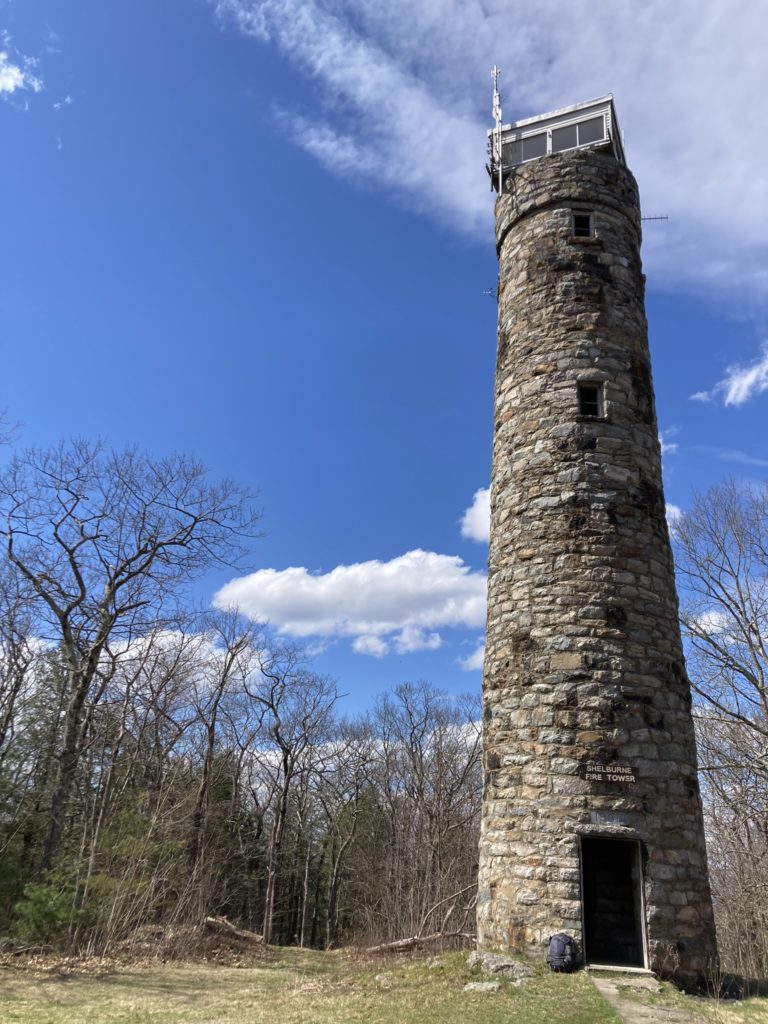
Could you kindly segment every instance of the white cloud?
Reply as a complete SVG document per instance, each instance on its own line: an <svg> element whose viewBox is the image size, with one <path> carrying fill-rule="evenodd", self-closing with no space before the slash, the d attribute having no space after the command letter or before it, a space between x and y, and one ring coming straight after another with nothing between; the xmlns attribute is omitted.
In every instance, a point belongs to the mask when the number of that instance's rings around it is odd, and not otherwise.
<svg viewBox="0 0 768 1024"><path fill-rule="evenodd" d="M37 62L34 58L19 56L12 59L8 52L11 44L10 36L3 32L0 36L0 43L5 49L0 50L0 96L10 96L18 90L24 90L28 89L34 92L40 92L43 87L42 80L31 70L37 66Z"/></svg>
<svg viewBox="0 0 768 1024"><path fill-rule="evenodd" d="M727 368L725 377L709 390L698 391L688 396L692 401L713 402L721 395L726 406L740 406L756 396L768 390L768 344L764 344L760 355L747 365L735 364Z"/></svg>
<svg viewBox="0 0 768 1024"><path fill-rule="evenodd" d="M442 644L442 639L439 633L433 632L429 633L415 626L409 625L402 630L395 638L395 647L398 653L411 653L437 650Z"/></svg>
<svg viewBox="0 0 768 1024"><path fill-rule="evenodd" d="M667 439L680 432L678 427L673 427L667 430L659 432L659 439L662 455L673 454L678 451L679 445L677 442L673 442Z"/></svg>
<svg viewBox="0 0 768 1024"><path fill-rule="evenodd" d="M461 104L444 104L428 82L412 68L404 54L392 55L385 39L355 28L352 23L372 12L355 7L350 18L343 3L317 3L312 0L212 0L220 15L233 21L243 33L271 43L290 58L323 91L325 103L308 115L279 108L278 113L296 142L336 173L379 181L434 212L447 211L453 222L473 231L488 222L489 206L483 166L485 128L465 99ZM435 158L440 160L439 174L435 172Z"/></svg>
<svg viewBox="0 0 768 1024"><path fill-rule="evenodd" d="M671 503L666 503L666 517L668 526L671 532L675 529L677 524L683 515L682 509L678 506Z"/></svg>
<svg viewBox="0 0 768 1024"><path fill-rule="evenodd" d="M488 543L490 536L490 488L481 488L475 492L471 506L465 510L461 520L461 535L466 538L480 542Z"/></svg>
<svg viewBox="0 0 768 1024"><path fill-rule="evenodd" d="M693 623L693 627L698 631L704 634L715 636L722 636L728 631L729 625L729 619L725 612L715 609L704 612L697 616Z"/></svg>
<svg viewBox="0 0 768 1024"><path fill-rule="evenodd" d="M437 630L442 627L477 628L485 623L486 577L481 573L472 571L459 557L415 550L386 562L375 560L336 567L327 573L315 574L300 566L283 570L265 569L227 583L214 597L214 605L221 608L235 606L251 619L267 621L280 633L297 637L352 637L354 650L380 658L393 647L400 653L437 649L443 642Z"/></svg>
<svg viewBox="0 0 768 1024"><path fill-rule="evenodd" d="M746 366L735 365L728 368L725 379L718 386L724 393L724 401L726 405L742 405L751 398L768 390L768 344L763 349L762 354L750 364Z"/></svg>
<svg viewBox="0 0 768 1024"><path fill-rule="evenodd" d="M289 113L292 137L334 172L384 183L442 221L489 238L491 205L484 169L485 132L490 122L490 65L502 66L505 120L537 113L612 91L626 137L629 162L640 182L645 212L669 214L670 221L645 229L644 260L657 284L686 282L702 287L719 285L724 293L741 284L764 295L768 289L768 192L755 168L768 162L768 133L750 133L738 120L738 111L751 109L764 88L759 46L765 30L761 4L730 5L722 1L703 6L699 0L644 0L643 4L596 5L589 0L494 0L484 3L453 0L271 0L210 0L224 20L282 52L314 85L307 109Z"/></svg>
<svg viewBox="0 0 768 1024"><path fill-rule="evenodd" d="M0 52L0 93L12 93L17 89L24 88L24 74L22 70L19 66L10 63L7 52Z"/></svg>
<svg viewBox="0 0 768 1024"><path fill-rule="evenodd" d="M482 671L485 651L485 646L483 642L469 655L465 658L460 660L459 664L462 669L466 671Z"/></svg>
<svg viewBox="0 0 768 1024"><path fill-rule="evenodd" d="M390 649L388 644L378 636L372 635L363 635L355 638L352 645L353 649L356 653L363 654L379 658L383 657L388 654Z"/></svg>

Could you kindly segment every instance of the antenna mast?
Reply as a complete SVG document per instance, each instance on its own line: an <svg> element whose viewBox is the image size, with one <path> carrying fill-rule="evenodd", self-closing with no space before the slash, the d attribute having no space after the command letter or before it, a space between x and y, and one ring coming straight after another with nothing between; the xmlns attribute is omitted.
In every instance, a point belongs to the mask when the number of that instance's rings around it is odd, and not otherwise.
<svg viewBox="0 0 768 1024"><path fill-rule="evenodd" d="M494 119L492 150L492 169L498 171L498 194L502 193L502 121L501 98L498 88L498 82L500 71L495 64L492 70L493 90L492 115Z"/></svg>

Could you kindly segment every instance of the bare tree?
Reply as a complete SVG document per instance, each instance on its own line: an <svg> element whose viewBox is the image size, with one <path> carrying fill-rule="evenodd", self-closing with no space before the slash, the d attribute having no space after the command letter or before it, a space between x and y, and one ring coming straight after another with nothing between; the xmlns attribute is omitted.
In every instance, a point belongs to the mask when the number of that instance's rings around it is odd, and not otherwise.
<svg viewBox="0 0 768 1024"><path fill-rule="evenodd" d="M329 949L338 942L340 934L339 902L347 859L358 832L364 795L371 784L371 774L375 759L375 741L367 722L344 722L339 723L336 736L325 752L324 771L316 773L317 797L324 812L328 870L326 928L326 945ZM302 946L305 923L302 918Z"/></svg>
<svg viewBox="0 0 768 1024"><path fill-rule="evenodd" d="M392 939L417 935L449 894L463 891L475 878L481 789L480 762L479 707L476 699L455 701L428 683L404 683L378 701L372 717L380 747L376 775L378 798L383 804L382 825L386 831L385 852L378 871L383 883L378 890L379 937L372 926L371 936Z"/></svg>
<svg viewBox="0 0 768 1024"><path fill-rule="evenodd" d="M682 600L681 621L687 645L687 662L696 699L695 710L713 887L721 955L727 968L760 977L768 968L768 888L765 881L768 865L768 485L746 487L731 481L695 498L690 510L674 525L673 536Z"/></svg>
<svg viewBox="0 0 768 1024"><path fill-rule="evenodd" d="M677 522L674 532L676 563L684 599L681 614L684 635L688 642L688 658L694 690L712 713L743 725L759 737L768 760L768 486L745 488L732 481L695 498L692 508Z"/></svg>
<svg viewBox="0 0 768 1024"><path fill-rule="evenodd" d="M20 718L19 707L32 684L33 667L35 662L36 648L31 626L33 614L33 601L28 584L11 572L6 564L0 564L0 766L6 756L6 752Z"/></svg>
<svg viewBox="0 0 768 1024"><path fill-rule="evenodd" d="M252 656L256 636L255 627L241 619L235 611L211 612L203 617L201 636L205 650L194 684L194 706L204 733L199 782L195 799L187 855L190 878L190 891L198 902L195 918L200 919L208 909L205 905L209 895L204 884L203 860L205 853L211 782L217 748L219 721L227 693L233 686L242 692L252 668Z"/></svg>
<svg viewBox="0 0 768 1024"><path fill-rule="evenodd" d="M242 540L252 533L256 519L243 492L231 483L210 486L199 463L182 455L156 461L132 448L118 453L85 441L76 441L47 451L31 450L15 457L0 479L0 506L6 559L37 598L38 628L43 636L59 646L66 671L66 703L55 786L40 862L41 871L49 870L61 846L75 778L82 752L87 708L98 703L110 678L104 667L111 649L130 644L139 636L163 622L185 584L215 563L232 563L243 554Z"/></svg>
<svg viewBox="0 0 768 1024"><path fill-rule="evenodd" d="M306 769L305 760L312 747L329 738L333 711L338 695L333 681L308 671L301 648L264 641L255 652L255 669L246 686L247 695L259 710L263 727L260 746L253 751L253 756L260 764L264 775L269 778L272 795L272 820L268 845L262 934L266 943L272 940L278 878L278 870L289 809L289 799L297 775Z"/></svg>
<svg viewBox="0 0 768 1024"><path fill-rule="evenodd" d="M87 905L90 894L91 880L97 869L104 830L125 800L126 793L146 771L146 758L149 751L156 757L152 775L166 768L169 751L195 721L193 682L199 671L201 637L194 633L188 634L182 631L156 630L123 649L113 660L114 671L100 704L88 708L85 756L90 758L88 774L91 781L85 789L92 803L91 814L81 822L83 859L76 896L75 912ZM108 916L113 928L122 926L135 910L117 887L117 905L110 908ZM156 727L159 718L173 722L169 740L159 746ZM96 929L89 940L92 953L95 941L108 942L113 936L109 931ZM166 709L170 691L178 697L180 685L184 696L176 702L171 716ZM73 944L77 945L81 929L75 928Z"/></svg>

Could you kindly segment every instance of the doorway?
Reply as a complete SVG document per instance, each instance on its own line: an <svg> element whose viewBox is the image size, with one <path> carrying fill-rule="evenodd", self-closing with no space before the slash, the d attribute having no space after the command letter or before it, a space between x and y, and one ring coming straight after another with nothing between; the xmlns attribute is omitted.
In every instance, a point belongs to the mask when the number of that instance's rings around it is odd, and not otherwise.
<svg viewBox="0 0 768 1024"><path fill-rule="evenodd" d="M599 837L581 837L582 897L584 932L584 959L587 964L600 964L642 968L646 966L643 922L642 879L639 842Z"/></svg>

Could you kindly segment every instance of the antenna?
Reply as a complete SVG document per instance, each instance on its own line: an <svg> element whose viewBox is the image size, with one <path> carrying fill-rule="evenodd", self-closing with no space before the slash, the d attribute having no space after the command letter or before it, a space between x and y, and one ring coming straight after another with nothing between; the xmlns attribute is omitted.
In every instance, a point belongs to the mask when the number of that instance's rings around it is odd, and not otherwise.
<svg viewBox="0 0 768 1024"><path fill-rule="evenodd" d="M491 170L498 169L498 194L502 193L502 122L501 97L498 88L498 81L500 74L500 70L495 64L492 70L493 90L492 115L494 119L494 124L491 160Z"/></svg>
<svg viewBox="0 0 768 1024"><path fill-rule="evenodd" d="M665 215L657 215L653 216L642 216L640 221L647 222L655 222L668 221L669 217Z"/></svg>

